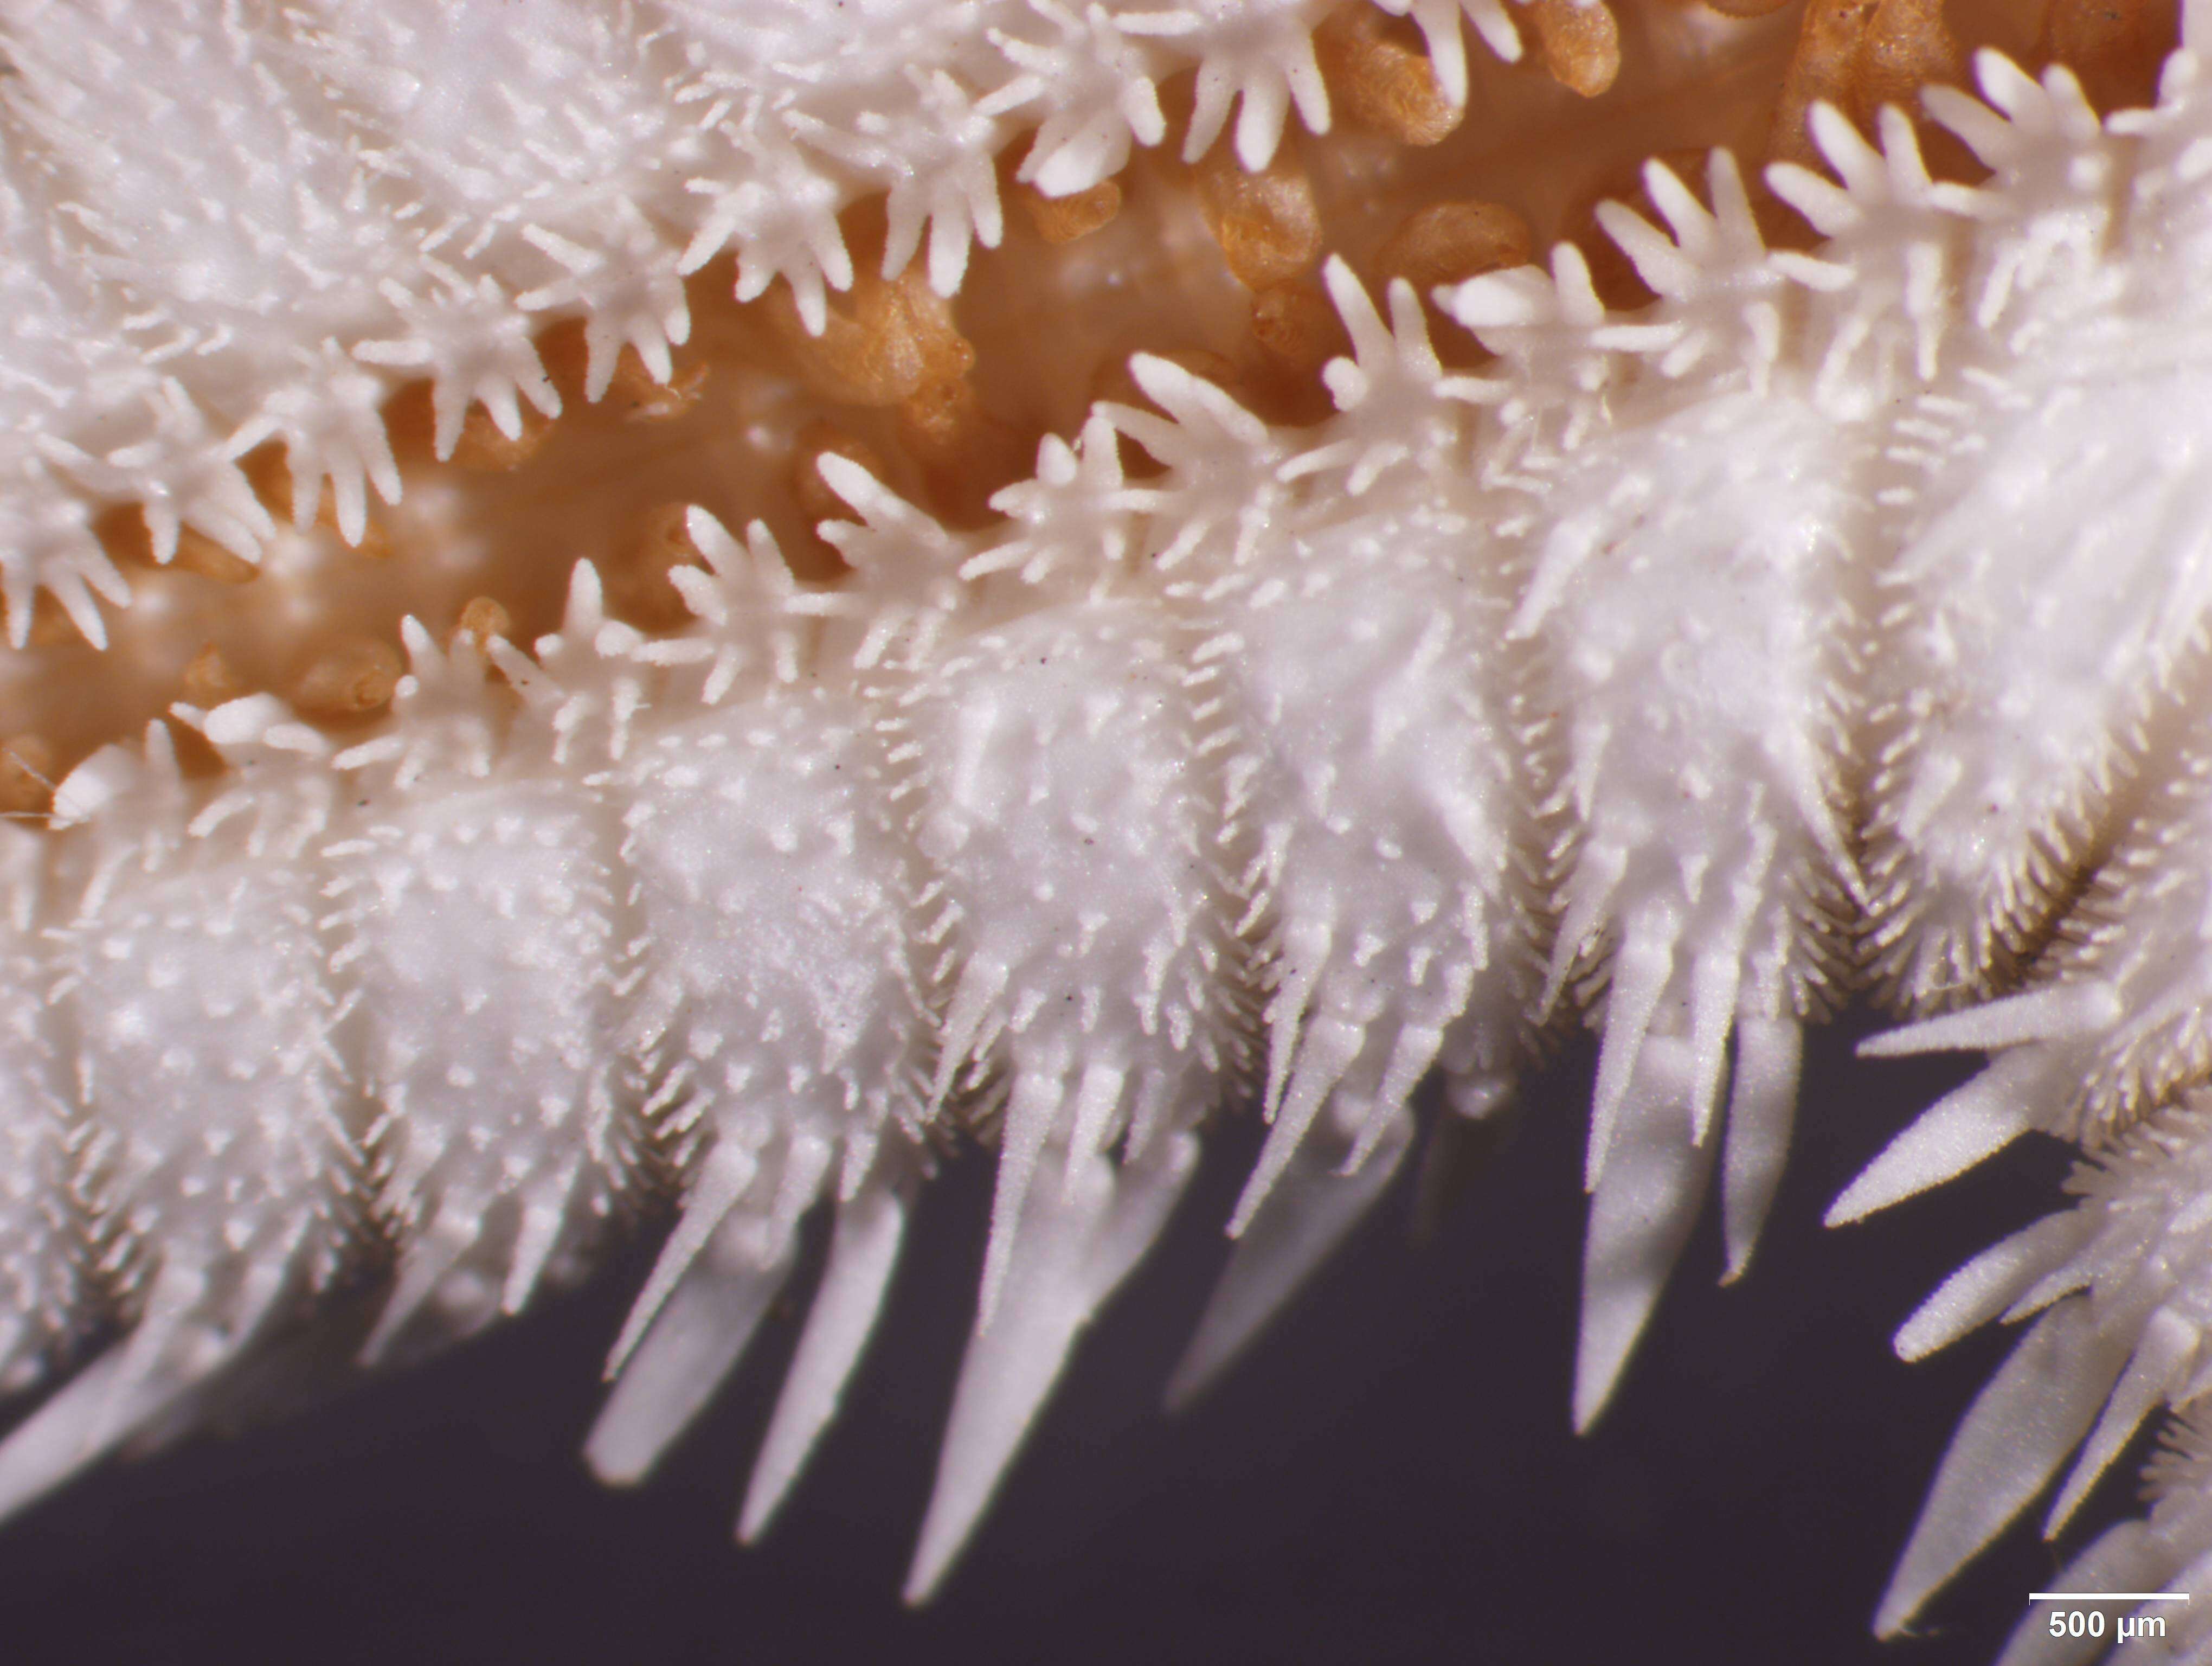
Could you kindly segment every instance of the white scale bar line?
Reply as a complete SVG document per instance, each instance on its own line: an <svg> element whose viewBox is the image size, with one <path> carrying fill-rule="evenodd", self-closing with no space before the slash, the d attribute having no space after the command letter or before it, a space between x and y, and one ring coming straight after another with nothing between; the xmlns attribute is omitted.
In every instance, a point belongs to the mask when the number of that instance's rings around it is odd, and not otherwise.
<svg viewBox="0 0 2212 1666"><path fill-rule="evenodd" d="M2161 1601L2187 1602L2191 1598L2188 1593L2110 1591L2036 1591L2029 1593L2029 1601L2077 1601L2081 1602L2118 1600L2157 1602Z"/></svg>

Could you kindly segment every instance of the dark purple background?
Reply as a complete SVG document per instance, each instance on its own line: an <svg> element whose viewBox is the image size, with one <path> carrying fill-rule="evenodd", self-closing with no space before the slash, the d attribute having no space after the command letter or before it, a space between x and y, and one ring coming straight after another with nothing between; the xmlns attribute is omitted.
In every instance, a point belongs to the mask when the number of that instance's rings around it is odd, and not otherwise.
<svg viewBox="0 0 2212 1666"><path fill-rule="evenodd" d="M1170 1420L1156 1398L1224 1250L1218 1228L1255 1145L1249 1128L1223 1137L1166 1242L1095 1329L963 1565L934 1608L913 1614L896 1602L979 1266L988 1161L970 1155L931 1191L887 1321L832 1433L767 1546L741 1554L728 1541L740 1483L796 1331L791 1313L773 1321L741 1378L648 1487L624 1496L600 1491L574 1455L598 1401L597 1366L646 1262L644 1249L595 1285L481 1342L254 1433L107 1470L0 1531L0 1658L9 1662L836 1662L1632 1661L1970 1663L1989 1660L2054 1559L2026 1526L1937 1605L1928 1637L1877 1646L1866 1623L1953 1424L2010 1341L1987 1335L1913 1368L1893 1359L1887 1338L1928 1288L1973 1250L2051 1205L2065 1159L2048 1143L1863 1227L1825 1232L1825 1204L1960 1065L1860 1065L1834 1031L1811 1047L1799 1146L1760 1258L1740 1287L1717 1289L1718 1236L1708 1218L1610 1416L1587 1441L1566 1426L1583 1203L1577 1184L1590 1060L1578 1049L1534 1092L1521 1135L1425 1250L1408 1243L1401 1189L1212 1399ZM2141 1441L2086 1514L2092 1527L2130 1506Z"/></svg>

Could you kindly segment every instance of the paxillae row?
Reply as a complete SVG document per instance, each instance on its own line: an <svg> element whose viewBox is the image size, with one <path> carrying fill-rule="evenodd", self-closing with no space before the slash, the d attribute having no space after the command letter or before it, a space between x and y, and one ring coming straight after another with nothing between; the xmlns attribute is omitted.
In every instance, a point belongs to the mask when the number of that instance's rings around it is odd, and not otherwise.
<svg viewBox="0 0 2212 1666"><path fill-rule="evenodd" d="M585 319L585 398L605 396L626 350L663 382L693 323L683 278L729 252L740 301L781 283L814 336L871 258L889 279L918 259L939 296L959 288L973 247L996 247L1005 229L998 160L1018 136L1031 139L1009 183L1054 203L1084 197L1168 134L1159 83L1200 68L1180 136L1186 161L1227 137L1243 169L1266 167L1292 112L1315 133L1333 122L1315 31L1342 0L1213 0L1174 7L1121 0L875 0L825 15L811 0L623 0L611 6L544 0L481 15L441 6L15 1L0 12L0 220L9 348L0 389L0 584L12 646L23 645L41 592L94 644L130 593L97 520L106 505L137 505L158 562L172 561L186 531L237 561L259 565L277 525L240 460L264 443L282 447L294 522L307 526L328 492L349 544L403 490L385 410L398 389L428 383L435 455L450 456L475 405L507 441L564 403L532 334L560 319ZM1411 100L1433 122L1468 98L1462 15L1490 54L1520 59L1525 31L1559 78L1589 94L1609 83L1621 56L1618 27L1599 0L1425 0L1412 8L1435 69L1407 64L1353 40L1333 58L1355 105ZM842 211L880 198L886 222L880 252L849 246Z"/></svg>

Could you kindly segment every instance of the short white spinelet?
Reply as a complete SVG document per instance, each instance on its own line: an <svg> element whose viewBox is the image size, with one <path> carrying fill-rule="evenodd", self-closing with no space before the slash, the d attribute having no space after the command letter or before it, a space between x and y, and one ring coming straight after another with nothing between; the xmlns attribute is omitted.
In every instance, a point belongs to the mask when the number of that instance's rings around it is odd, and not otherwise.
<svg viewBox="0 0 2212 1666"><path fill-rule="evenodd" d="M1133 404L1103 401L971 530L825 452L842 577L800 582L768 528L688 511L677 627L625 623L580 561L559 629L529 645L406 625L406 673L385 720L337 735L270 693L184 705L58 781L49 828L0 828L12 1016L0 1036L0 1382L41 1395L0 1443L0 1513L28 1505L112 1451L193 1426L368 1276L383 1279L363 1359L472 1332L589 1269L641 1207L673 1193L677 1219L619 1337L587 1459L610 1481L647 1474L732 1371L827 1216L821 1274L740 1517L757 1535L793 1485L867 1346L920 1192L963 1129L988 1128L999 1151L980 1296L906 1594L943 1582L1084 1331L1165 1230L1224 1106L1255 1100L1269 1131L1231 1225L1239 1242L1173 1389L1203 1387L1382 1195L1414 1142L1413 1090L1440 1078L1443 1120L1486 1125L1569 1014L1599 1029L1575 1423L1604 1410L1717 1175L1728 1276L1746 1268L1784 1170L1807 1025L1870 986L1918 1017L1867 1050L1990 1049L1991 1064L1902 1134L1835 1205L1850 1219L1949 1179L2030 1130L2088 1145L2076 1202L1954 1274L1897 1338L1916 1357L1992 1317L2039 1317L1963 1424L1876 1620L1891 1634L2055 1480L2054 1535L2154 1411L2182 1414L2150 1513L2099 1537L2061 1582L2212 1595L2201 1417L2212 1370L2203 629L2212 597L2204 385L2212 7L2191 0L2156 107L2100 121L2063 69L2036 81L1994 52L1928 111L1990 171L1977 185L1931 179L1907 120L1810 119L1832 178L1783 164L1765 181L1826 239L1809 252L1768 248L1735 165L1643 175L1662 228L1617 204L1598 217L1657 301L1608 313L1576 247L1435 295L1493 361L1448 369L1414 289L1322 269L1349 352L1328 365L1326 420L1274 425L1183 364L1139 355ZM607 392L625 350L664 383L691 325L681 278L728 251L741 299L784 287L815 336L859 282L838 211L880 193L885 277L915 261L940 296L1003 234L997 155L1038 129L1018 176L1057 198L1089 190L1168 133L1157 84L1195 66L1188 160L1223 136L1248 172L1331 115L1312 37L1328 0L1141 8L884 0L836 33L807 4L401 8L21 3L1 9L0 595L21 650L41 597L101 645L132 597L94 523L106 505L141 504L155 562L198 541L257 565L286 537L240 460L281 443L299 526L322 504L349 542L403 489L380 412L395 387L427 380L441 457L479 404L508 439L562 404L532 330L584 319L588 399ZM193 88L137 124L100 95L160 64ZM1465 93L1458 8L1414 4L1444 87ZM1466 0L1471 27L1516 51L1511 11ZM2166 1614L2176 1649L2212 1639L2212 1609ZM2007 1659L2073 1658L2028 1620Z"/></svg>

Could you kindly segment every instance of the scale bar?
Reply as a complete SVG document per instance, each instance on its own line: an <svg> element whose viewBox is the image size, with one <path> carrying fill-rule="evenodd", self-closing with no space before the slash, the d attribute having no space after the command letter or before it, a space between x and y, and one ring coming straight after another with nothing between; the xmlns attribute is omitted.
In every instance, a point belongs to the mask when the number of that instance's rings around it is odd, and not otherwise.
<svg viewBox="0 0 2212 1666"><path fill-rule="evenodd" d="M2160 1601L2188 1602L2190 1598L2188 1593L2126 1591L2034 1591L2028 1594L2029 1601L2102 1601L2117 1600L2155 1602Z"/></svg>

